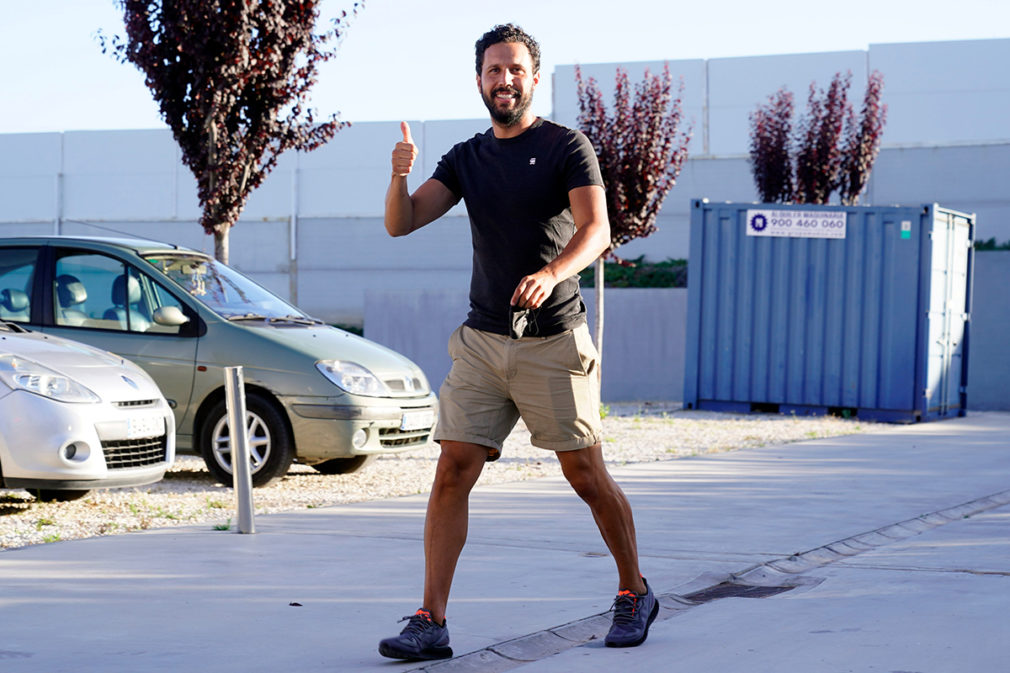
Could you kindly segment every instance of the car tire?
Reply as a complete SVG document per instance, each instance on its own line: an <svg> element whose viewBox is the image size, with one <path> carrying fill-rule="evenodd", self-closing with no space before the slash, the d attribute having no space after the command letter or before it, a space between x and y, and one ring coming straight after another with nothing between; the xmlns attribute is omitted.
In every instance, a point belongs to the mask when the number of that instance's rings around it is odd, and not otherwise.
<svg viewBox="0 0 1010 673"><path fill-rule="evenodd" d="M281 414L271 403L258 394L246 394L246 425L250 448L252 483L255 487L265 486L284 476L294 459L294 448L292 438ZM206 417L199 432L199 445L201 454L210 473L217 481L229 487L233 484L226 401L222 400L214 406Z"/></svg>
<svg viewBox="0 0 1010 673"><path fill-rule="evenodd" d="M66 502L80 499L90 493L90 490L72 490L48 489L28 488L27 491L38 500L44 502Z"/></svg>
<svg viewBox="0 0 1010 673"><path fill-rule="evenodd" d="M311 466L321 474L332 475L353 473L363 469L374 461L375 455L359 455L348 458L341 458L331 459Z"/></svg>

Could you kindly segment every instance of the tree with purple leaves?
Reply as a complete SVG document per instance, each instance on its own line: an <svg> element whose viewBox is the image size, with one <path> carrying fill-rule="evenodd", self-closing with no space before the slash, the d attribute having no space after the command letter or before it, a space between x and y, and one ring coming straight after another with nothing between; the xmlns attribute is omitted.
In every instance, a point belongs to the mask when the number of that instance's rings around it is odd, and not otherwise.
<svg viewBox="0 0 1010 673"><path fill-rule="evenodd" d="M857 122L854 113L850 113L847 122L839 189L842 203L846 205L856 205L866 185L871 170L879 153L880 144L887 113L887 106L881 103L881 95L883 87L883 75L878 71L874 71L869 77L859 121Z"/></svg>
<svg viewBox="0 0 1010 673"><path fill-rule="evenodd" d="M793 97L784 86L750 115L751 131L750 162L758 193L764 202L826 204L836 190L843 205L852 205L858 202L878 153L887 109L881 102L884 75L875 71L869 75L863 106L858 120L847 98L852 73L836 73L826 92L811 84L806 111L800 120L794 136L792 131Z"/></svg>
<svg viewBox="0 0 1010 673"><path fill-rule="evenodd" d="M758 191L762 200L769 203L790 202L793 197L794 189L792 167L790 156L790 141L792 130L793 94L784 88L769 97L767 105L759 106L750 118L752 128L750 150L751 165Z"/></svg>
<svg viewBox="0 0 1010 673"><path fill-rule="evenodd" d="M799 144L795 159L795 173L796 181L795 198L799 203L818 204L827 204L831 194L838 185L842 162L842 153L838 143L842 135L844 122L850 113L851 107L847 100L847 92L851 83L851 72L844 75L836 73L831 82L826 93L817 91L813 82L810 87L806 116L801 119L799 127Z"/></svg>
<svg viewBox="0 0 1010 673"><path fill-rule="evenodd" d="M260 185L286 150L311 151L328 141L344 124L335 115L317 124L313 110L306 107L320 64L334 58L349 15L344 11L328 30L316 32L321 0L120 0L127 38L99 36L103 50L110 50L119 61L132 63L140 70L180 148L183 161L196 176L202 228L215 239L215 257L226 264L229 256L228 234L243 210L249 194ZM362 3L355 3L350 13L353 17Z"/></svg>
<svg viewBox="0 0 1010 673"><path fill-rule="evenodd" d="M596 262L595 276L596 310L595 338L597 349L602 355L604 262L608 256L623 264L629 264L613 252L620 246L632 240L649 236L656 231L656 218L665 198L676 182L687 156L692 130L680 131L683 118L681 99L683 82L675 99L668 64L661 76L645 71L643 79L632 90L627 73L622 67L616 71L613 113L607 110L601 90L593 77L584 82L580 67L575 67L579 105L578 123L597 153L605 186L612 245Z"/></svg>

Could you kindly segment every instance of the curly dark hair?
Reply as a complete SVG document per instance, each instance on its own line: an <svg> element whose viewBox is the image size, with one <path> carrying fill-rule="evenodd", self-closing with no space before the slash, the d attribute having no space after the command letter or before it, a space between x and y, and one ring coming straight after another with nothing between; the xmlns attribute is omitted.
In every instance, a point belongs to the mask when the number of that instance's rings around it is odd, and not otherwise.
<svg viewBox="0 0 1010 673"><path fill-rule="evenodd" d="M527 47L532 59L534 73L539 72L540 68L540 45L534 38L517 25L509 23L510 24L497 25L487 32L475 43L476 71L479 76L482 72L483 62L485 52L489 47L499 43L521 43Z"/></svg>

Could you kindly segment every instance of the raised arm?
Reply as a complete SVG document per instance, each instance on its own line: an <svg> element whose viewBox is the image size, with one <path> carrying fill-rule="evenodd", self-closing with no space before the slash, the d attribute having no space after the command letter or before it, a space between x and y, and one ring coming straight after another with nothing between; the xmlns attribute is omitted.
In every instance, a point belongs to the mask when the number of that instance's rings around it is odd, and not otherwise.
<svg viewBox="0 0 1010 673"><path fill-rule="evenodd" d="M386 196L384 221L387 232L393 237L406 235L440 217L451 208L455 200L452 192L439 181L432 179L427 180L411 196L408 191L407 180L418 154L418 147L414 144L408 123L401 122L403 140L395 145L392 155L392 177Z"/></svg>
<svg viewBox="0 0 1010 673"><path fill-rule="evenodd" d="M604 187L592 185L569 190L569 198L576 231L572 238L558 256L539 271L520 280L511 300L511 304L524 308L538 308L551 294L558 283L576 274L596 260L610 246L610 232Z"/></svg>

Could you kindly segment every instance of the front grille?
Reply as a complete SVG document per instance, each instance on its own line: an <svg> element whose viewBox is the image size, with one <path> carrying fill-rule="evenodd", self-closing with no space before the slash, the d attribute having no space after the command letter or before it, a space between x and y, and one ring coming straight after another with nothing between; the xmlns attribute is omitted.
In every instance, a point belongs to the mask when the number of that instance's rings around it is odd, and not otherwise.
<svg viewBox="0 0 1010 673"><path fill-rule="evenodd" d="M102 447L108 469L112 470L132 468L158 464L167 461L167 435L162 435L161 437L147 438L131 440L108 440L102 442Z"/></svg>
<svg viewBox="0 0 1010 673"><path fill-rule="evenodd" d="M394 393L420 393L422 390L422 384L420 378L403 377L384 379L385 385Z"/></svg>
<svg viewBox="0 0 1010 673"><path fill-rule="evenodd" d="M426 444L429 440L431 430L427 429L415 431L402 431L397 428L381 428L379 431L380 445L385 448L391 448Z"/></svg>
<svg viewBox="0 0 1010 673"><path fill-rule="evenodd" d="M138 400L120 401L113 403L120 408L132 408L150 406L156 405L158 401L157 399L152 399L148 400Z"/></svg>

